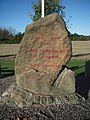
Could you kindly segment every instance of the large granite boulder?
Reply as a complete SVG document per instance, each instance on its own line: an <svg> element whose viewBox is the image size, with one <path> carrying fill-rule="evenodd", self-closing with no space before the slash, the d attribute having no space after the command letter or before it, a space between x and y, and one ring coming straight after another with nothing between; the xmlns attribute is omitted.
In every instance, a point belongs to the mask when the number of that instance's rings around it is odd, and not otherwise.
<svg viewBox="0 0 90 120"><path fill-rule="evenodd" d="M60 16L55 13L41 19L29 25L27 25L26 29L25 34L21 42L19 51L18 52L16 59L15 66L16 82L19 87L28 91L32 92L36 94L41 94L50 95L52 94L57 95L56 88L59 89L58 95L60 95L60 87L65 91L62 84L58 84L58 87L55 86L57 86L57 82L56 82L59 76L62 71L63 66L68 62L71 57L72 52L71 48L71 44L66 27L64 20ZM70 84L72 85L71 91L69 87L69 92L73 92L75 91L73 87L75 86L75 82L74 78L71 83L74 83L74 85ZM63 83L64 85L65 83L67 84L70 78L70 77L69 78L65 79ZM70 72L68 72L68 75L70 76ZM61 80L60 78L59 81ZM55 91L54 89L55 87Z"/></svg>

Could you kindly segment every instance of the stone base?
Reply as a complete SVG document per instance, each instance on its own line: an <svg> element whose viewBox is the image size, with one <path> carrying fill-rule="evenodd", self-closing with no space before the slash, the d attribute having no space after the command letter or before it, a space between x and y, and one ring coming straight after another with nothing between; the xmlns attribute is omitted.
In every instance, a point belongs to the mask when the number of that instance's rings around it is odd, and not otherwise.
<svg viewBox="0 0 90 120"><path fill-rule="evenodd" d="M8 90L3 93L2 95L1 102L2 100L4 104L5 103L10 106L17 107L22 107L20 108L32 106L37 107L43 107L52 105L56 106L54 105L70 104L71 103L76 104L81 100L85 100L80 96L79 96L76 94L75 93L71 94L64 95L58 96L54 96L50 95L50 96L41 95L37 95L31 92L24 90L23 90L16 85L16 83L14 83L14 84L10 86Z"/></svg>

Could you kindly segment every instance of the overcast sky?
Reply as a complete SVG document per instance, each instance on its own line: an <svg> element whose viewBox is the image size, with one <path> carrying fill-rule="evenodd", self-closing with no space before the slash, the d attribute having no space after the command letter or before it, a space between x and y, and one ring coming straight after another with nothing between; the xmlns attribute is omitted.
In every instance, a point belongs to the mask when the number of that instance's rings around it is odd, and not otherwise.
<svg viewBox="0 0 90 120"><path fill-rule="evenodd" d="M32 22L29 16L28 17L28 13L29 9L32 13L32 1L38 1L36 0L0 0L0 26L9 27L14 27L17 31L18 32L24 32L25 28L26 25L32 23ZM74 33L86 35L90 35L90 0L63 0L63 3L66 8L65 11L66 16L65 21L67 21L71 15L72 17L69 22L68 26L70 27L68 28L71 33Z"/></svg>

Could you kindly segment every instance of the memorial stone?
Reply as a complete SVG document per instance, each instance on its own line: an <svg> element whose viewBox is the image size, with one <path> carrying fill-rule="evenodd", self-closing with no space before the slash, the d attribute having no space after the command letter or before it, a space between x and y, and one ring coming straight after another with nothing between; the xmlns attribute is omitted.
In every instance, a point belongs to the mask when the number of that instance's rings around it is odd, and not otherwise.
<svg viewBox="0 0 90 120"><path fill-rule="evenodd" d="M65 66L71 57L72 52L70 38L69 38L65 23L63 19L58 15L54 13L46 17L35 22L30 25L27 25L26 29L25 34L20 44L20 48L17 55L15 62L15 68L16 82L9 87L2 95L2 98L0 99L1 103L2 101L7 104L11 106L18 107L22 107L20 108L32 106L37 107L43 107L51 105L55 105L53 106L64 104L68 104L72 103L73 104L77 104L80 100L84 100L84 98L79 95L75 92L75 79L74 72L69 69L68 70Z"/></svg>
<svg viewBox="0 0 90 120"><path fill-rule="evenodd" d="M71 44L70 39L68 35L68 31L67 31L65 23L62 17L61 17L55 13L54 13L42 19L40 19L32 24L28 25L27 25L26 29L25 34L22 41L20 45L20 48L17 55L16 60L15 70L16 76L16 81L17 85L21 88L32 92L38 94L43 94L47 95L51 94L51 92L53 85L61 71L64 65L68 62L71 57L72 52L71 48Z"/></svg>

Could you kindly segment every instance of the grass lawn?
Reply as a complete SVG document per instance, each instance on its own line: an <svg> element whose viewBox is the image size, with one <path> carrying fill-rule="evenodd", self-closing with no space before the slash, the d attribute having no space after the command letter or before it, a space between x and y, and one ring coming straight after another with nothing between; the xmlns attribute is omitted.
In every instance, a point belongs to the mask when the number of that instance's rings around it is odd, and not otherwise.
<svg viewBox="0 0 90 120"><path fill-rule="evenodd" d="M14 64L14 59L0 59L0 71L2 75L13 75L14 73L14 66L15 62Z"/></svg>
<svg viewBox="0 0 90 120"><path fill-rule="evenodd" d="M79 59L72 59L68 62L67 67L74 71L76 75L77 75L81 74L85 72L85 60ZM1 70L0 69L1 73L2 74L6 75L10 75L14 74L14 66L15 64L14 59L0 59L0 63L1 67L0 66Z"/></svg>
<svg viewBox="0 0 90 120"><path fill-rule="evenodd" d="M83 74L85 71L85 60L81 59L72 59L67 63L67 67L68 67L73 71L74 71L76 75Z"/></svg>

